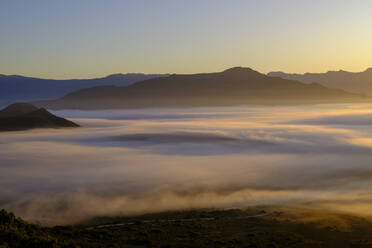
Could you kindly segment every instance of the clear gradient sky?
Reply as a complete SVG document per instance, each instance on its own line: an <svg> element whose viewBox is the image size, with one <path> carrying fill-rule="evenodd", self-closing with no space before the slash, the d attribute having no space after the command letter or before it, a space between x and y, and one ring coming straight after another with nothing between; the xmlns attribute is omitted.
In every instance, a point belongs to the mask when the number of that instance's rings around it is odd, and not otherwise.
<svg viewBox="0 0 372 248"><path fill-rule="evenodd" d="M152 73L186 73L219 71L233 66L247 66L262 72L282 70L288 72L319 72L342 69L352 71L362 71L372 66L372 0L366 0L0 0L0 73L52 78L79 78L98 77L113 73L139 72Z"/></svg>

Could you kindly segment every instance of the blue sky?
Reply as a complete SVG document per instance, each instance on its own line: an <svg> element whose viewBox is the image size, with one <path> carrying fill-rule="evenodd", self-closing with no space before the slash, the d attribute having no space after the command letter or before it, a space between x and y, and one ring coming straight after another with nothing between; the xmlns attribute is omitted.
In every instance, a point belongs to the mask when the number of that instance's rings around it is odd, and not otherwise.
<svg viewBox="0 0 372 248"><path fill-rule="evenodd" d="M94 77L121 72L170 73L188 73L218 71L234 66L247 66L263 72L278 70L290 72L322 71L343 69L354 71L360 71L372 66L372 1L366 0L350 1L340 0L174 0L12 0L0 0L0 73L55 78L75 78Z"/></svg>

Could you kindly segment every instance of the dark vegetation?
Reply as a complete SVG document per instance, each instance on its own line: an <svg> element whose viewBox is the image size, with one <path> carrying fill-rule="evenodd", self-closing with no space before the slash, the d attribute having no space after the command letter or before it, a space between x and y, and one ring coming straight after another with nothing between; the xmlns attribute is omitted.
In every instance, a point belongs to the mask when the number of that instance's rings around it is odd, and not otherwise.
<svg viewBox="0 0 372 248"><path fill-rule="evenodd" d="M70 93L62 98L55 100L34 102L38 106L54 109L99 109L122 108L159 107L179 107L202 106L224 106L246 104L291 104L357 102L370 101L370 99L364 95L349 93L342 90L332 89L323 86L319 84L306 84L291 80L284 79L277 77L270 77L248 68L242 68L239 67L226 70L222 72L185 75L171 75L167 77L155 78L136 83L126 87L103 86L84 89Z"/></svg>
<svg viewBox="0 0 372 248"><path fill-rule="evenodd" d="M336 248L351 247L356 248L372 247L372 232L371 223L359 219L351 220L351 229L343 231L331 226L319 226L314 223L304 223L286 220L278 220L279 213L271 213L257 212L245 210L208 210L172 212L131 217L109 218L98 218L89 222L75 226L57 227L49 228L27 223L2 209L0 213L0 247L126 247L157 247L161 248L172 247L209 247L277 248L282 247L304 248L325 247Z"/></svg>
<svg viewBox="0 0 372 248"><path fill-rule="evenodd" d="M78 245L70 238L65 235L60 235L61 232L57 231L59 228L44 228L37 225L28 223L19 218L15 217L14 214L6 212L5 210L0 210L0 248L20 248L37 247L41 248L52 247L78 247Z"/></svg>
<svg viewBox="0 0 372 248"><path fill-rule="evenodd" d="M0 131L13 131L24 130L34 128L49 128L72 127L78 127L79 125L75 123L60 117L55 116L43 108L38 108L30 104L26 103L16 103L11 105L0 111Z"/></svg>

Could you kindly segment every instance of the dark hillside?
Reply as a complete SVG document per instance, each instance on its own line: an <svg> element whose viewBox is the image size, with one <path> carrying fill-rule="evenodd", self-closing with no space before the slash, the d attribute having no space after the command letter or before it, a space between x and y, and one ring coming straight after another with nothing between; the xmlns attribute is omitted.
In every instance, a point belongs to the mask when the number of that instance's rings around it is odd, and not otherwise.
<svg viewBox="0 0 372 248"><path fill-rule="evenodd" d="M78 127L79 125L66 119L56 116L52 114L43 108L38 109L38 108L30 104L26 103L17 103L11 105L0 111L0 131L13 131L30 129L35 128L50 128L73 127Z"/></svg>
<svg viewBox="0 0 372 248"><path fill-rule="evenodd" d="M363 95L349 93L342 90L330 89L318 84L306 84L296 81L283 79L278 77L270 77L248 68L235 67L218 73L211 73L184 75L173 75L166 77L150 79L125 87L97 87L84 89L70 93L62 98L56 100L35 102L35 105L55 109L93 109L126 108L151 107L177 107L200 106L223 106L245 104L292 104L358 102L368 101L372 100Z"/></svg>

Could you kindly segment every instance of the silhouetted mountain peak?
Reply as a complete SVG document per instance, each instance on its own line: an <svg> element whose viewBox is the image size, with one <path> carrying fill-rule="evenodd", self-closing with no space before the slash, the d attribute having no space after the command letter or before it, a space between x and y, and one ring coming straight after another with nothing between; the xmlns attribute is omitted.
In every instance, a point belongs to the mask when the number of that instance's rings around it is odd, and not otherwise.
<svg viewBox="0 0 372 248"><path fill-rule="evenodd" d="M266 77L266 75L259 73L259 72L247 67L233 67L222 72L221 74L232 79L232 78L239 79L249 80L258 79L262 79Z"/></svg>
<svg viewBox="0 0 372 248"><path fill-rule="evenodd" d="M111 74L105 77L107 79L120 79L124 78L127 74L117 73L115 74Z"/></svg>
<svg viewBox="0 0 372 248"><path fill-rule="evenodd" d="M340 69L341 70L331 70L326 72L325 74L328 75L337 74L335 75L340 74L346 74L351 73L344 70ZM318 74L320 73L306 73L303 75L311 75ZM299 75L301 75L300 73Z"/></svg>
<svg viewBox="0 0 372 248"><path fill-rule="evenodd" d="M253 73L258 73L258 72L250 68L246 67L233 67L228 69L227 69L222 72L223 73L235 74L240 73L250 73L255 72Z"/></svg>
<svg viewBox="0 0 372 248"><path fill-rule="evenodd" d="M116 74L111 74L103 78L105 79L120 80L124 80L131 77L144 77L143 81L144 80L148 78L144 78L146 77L150 78L155 77L168 76L168 74L153 74L135 73L125 73L127 74L119 73L114 73Z"/></svg>
<svg viewBox="0 0 372 248"><path fill-rule="evenodd" d="M0 131L11 131L24 130L34 128L48 128L71 127L76 127L80 126L75 123L60 117L56 116L49 112L44 108L38 108L28 103L16 103L10 105L4 109L0 111Z"/></svg>
<svg viewBox="0 0 372 248"><path fill-rule="evenodd" d="M3 75L5 79L6 78L19 79L23 79L27 77L25 77L20 75L16 75L12 74L14 75ZM31 76L30 78L32 78Z"/></svg>
<svg viewBox="0 0 372 248"><path fill-rule="evenodd" d="M4 109L0 111L0 115L1 117L5 117L16 116L33 112L38 110L38 108L28 103L15 103L8 106Z"/></svg>

